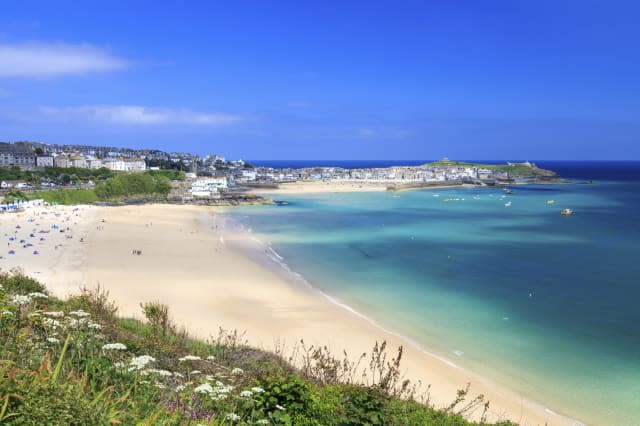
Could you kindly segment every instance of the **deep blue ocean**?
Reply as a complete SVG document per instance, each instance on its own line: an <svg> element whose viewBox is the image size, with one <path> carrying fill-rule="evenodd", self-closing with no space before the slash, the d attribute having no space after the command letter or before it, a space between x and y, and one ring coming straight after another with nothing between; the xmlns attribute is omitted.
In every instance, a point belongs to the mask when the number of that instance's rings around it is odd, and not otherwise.
<svg viewBox="0 0 640 426"><path fill-rule="evenodd" d="M315 286L385 325L464 367L518 390L555 411L591 424L635 425L640 417L640 162L538 162L539 167L552 169L573 183L549 185L512 186L512 195L495 188L420 190L395 193L384 192L288 195L279 197L286 205L239 208L233 213L284 258L286 263ZM389 162L280 162L276 167L326 165L349 167L385 167ZM576 211L574 216L562 217L559 212L566 207ZM274 166L274 161L251 163ZM401 165L424 162L390 162Z"/></svg>

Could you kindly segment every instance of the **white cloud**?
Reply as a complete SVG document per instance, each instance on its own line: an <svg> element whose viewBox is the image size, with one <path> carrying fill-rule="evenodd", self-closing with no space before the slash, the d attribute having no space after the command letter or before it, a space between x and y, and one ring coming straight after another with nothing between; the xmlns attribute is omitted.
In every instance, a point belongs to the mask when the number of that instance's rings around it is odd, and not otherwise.
<svg viewBox="0 0 640 426"><path fill-rule="evenodd" d="M56 121L90 121L117 124L148 125L176 124L214 126L225 126L244 121L245 117L241 115L222 112L202 112L185 109L157 108L131 105L87 105L83 106L56 108L58 107L41 107L40 112L45 118Z"/></svg>
<svg viewBox="0 0 640 426"><path fill-rule="evenodd" d="M114 71L123 69L128 66L128 61L113 55L105 49L87 44L80 44L76 45L60 43L51 44L43 43L24 43L22 44L0 44L0 77L49 77L61 75Z"/></svg>

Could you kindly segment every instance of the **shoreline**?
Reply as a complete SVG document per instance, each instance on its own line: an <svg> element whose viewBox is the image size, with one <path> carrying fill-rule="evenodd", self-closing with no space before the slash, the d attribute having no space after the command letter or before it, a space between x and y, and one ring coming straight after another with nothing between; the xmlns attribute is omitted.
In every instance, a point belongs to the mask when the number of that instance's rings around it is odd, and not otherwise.
<svg viewBox="0 0 640 426"><path fill-rule="evenodd" d="M401 182L382 180L378 181L374 180L332 180L330 181L300 181L285 183L281 184L279 188L253 188L249 189L249 193L262 196L311 194L318 193L366 192L400 192L423 189L430 190L436 189L465 188L480 187L476 185L465 184L430 185L411 187L412 182L401 181ZM389 190L388 187L394 184L401 184L402 186L393 190Z"/></svg>
<svg viewBox="0 0 640 426"><path fill-rule="evenodd" d="M584 426L584 423L561 412L557 412L537 401L529 395L524 395L493 380L457 364L445 356L432 352L423 344L393 329L387 327L372 317L354 308L347 303L323 291L315 286L299 273L289 267L284 258L277 253L270 245L252 235L251 231L238 222L243 227L242 232L246 233L245 237L271 251L278 259L273 258L265 252L262 261L257 260L261 265L279 274L294 287L301 287L300 290L309 290L319 295L342 310L365 321L385 334L394 336L407 346L412 347L425 356L431 358L456 370L467 377L471 378L470 382L476 384L476 391L472 385L469 397L479 394L477 388L479 383L501 397L509 400L513 397L520 398L520 403L523 409L526 405L529 413L540 410L552 418L536 419L524 417L524 409L520 413L521 417L517 419L495 412L490 409L489 421L494 421L508 419L516 422L520 425L531 425L535 424ZM256 250L252 253L245 247L237 247L244 255L258 257L263 254L262 250ZM410 377L413 384L418 380L414 377ZM493 399L487 399L493 403Z"/></svg>
<svg viewBox="0 0 640 426"><path fill-rule="evenodd" d="M580 424L510 390L463 369L451 361L430 352L417 342L385 328L374 320L316 288L300 275L269 258L263 244L229 215L229 208L163 205L115 207L81 207L82 219L78 218L75 242L62 250L42 254L41 260L50 261L49 274L32 276L43 281L54 293L65 298L83 285L91 288L97 285L108 291L119 309L119 315L141 318L139 303L157 301L168 304L176 323L185 325L190 334L206 339L220 327L230 330L246 331L250 344L273 350L276 345L299 342L302 337L308 344L327 345L335 355L345 349L351 354L368 352L376 341L387 340L390 350L402 345L406 348L401 369L413 383L421 378L433 385L430 396L433 404L438 408L451 402L459 389L472 382L470 397L482 393L491 401L490 418L496 420L508 418L524 425L545 424ZM70 216L74 208L58 206L58 210ZM37 271L29 263L24 271L30 275ZM142 256L132 256L132 248L143 252ZM83 244L77 241L84 233L88 234Z"/></svg>

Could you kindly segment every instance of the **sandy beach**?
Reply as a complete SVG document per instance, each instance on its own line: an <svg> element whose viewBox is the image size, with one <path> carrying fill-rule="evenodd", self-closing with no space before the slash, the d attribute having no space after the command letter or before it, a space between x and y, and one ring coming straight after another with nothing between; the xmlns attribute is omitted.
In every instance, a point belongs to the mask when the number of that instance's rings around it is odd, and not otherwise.
<svg viewBox="0 0 640 426"><path fill-rule="evenodd" d="M268 197L272 197L280 195L326 193L361 192L382 192L387 191L387 187L396 183L402 185L407 183L407 181L377 180L372 180L327 180L323 181L317 180L297 181L284 183L280 183L278 188L252 188L248 191L254 194ZM421 187L420 190L431 189L435 189L469 187L474 187L474 185L468 185L449 185ZM419 188L401 188L400 191L417 189Z"/></svg>
<svg viewBox="0 0 640 426"><path fill-rule="evenodd" d="M52 207L15 214L5 214L0 217L0 230L7 240L15 235L7 248L17 254L5 255L0 260L3 271L19 266L27 273L44 282L55 294L63 297L79 289L81 285L92 287L99 285L107 290L118 306L120 315L141 318L140 302L159 301L169 305L175 322L186 326L193 335L203 338L217 335L218 327L245 332L249 343L268 349L283 342L290 348L303 337L306 344L327 345L339 356L344 349L355 358L361 353L368 352L376 341L386 340L390 348L405 347L402 367L408 379L431 384L431 400L437 406L445 406L455 399L456 391L470 382L472 395L483 394L491 401L490 420L509 419L524 425L565 425L577 423L558 415L512 391L465 371L335 303L320 292L303 284L267 256L266 248L239 224L229 219L222 208L164 205L115 207ZM34 247L21 248L19 241L32 234ZM363 190L346 183L340 190ZM371 186L371 190L384 190L384 186ZM36 246L39 254L32 254ZM39 234L43 229L51 232Z"/></svg>

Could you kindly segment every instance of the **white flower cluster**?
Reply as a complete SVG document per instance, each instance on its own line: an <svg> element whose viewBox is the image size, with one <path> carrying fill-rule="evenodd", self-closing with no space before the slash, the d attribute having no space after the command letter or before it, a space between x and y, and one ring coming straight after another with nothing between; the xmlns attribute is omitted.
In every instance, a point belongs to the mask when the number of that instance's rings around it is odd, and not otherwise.
<svg viewBox="0 0 640 426"><path fill-rule="evenodd" d="M266 391L263 388L259 387L255 386L257 387L252 387L251 390L254 393L263 393Z"/></svg>
<svg viewBox="0 0 640 426"><path fill-rule="evenodd" d="M232 421L237 421L241 419L242 418L238 415L234 413L229 413L226 415L226 419Z"/></svg>
<svg viewBox="0 0 640 426"><path fill-rule="evenodd" d="M27 295L33 299L48 299L48 297L47 295L40 292L33 292Z"/></svg>
<svg viewBox="0 0 640 426"><path fill-rule="evenodd" d="M136 357L132 358L129 364L131 366L127 369L130 371L138 371L144 369L149 363L154 362L157 360L153 357L148 355L143 355Z"/></svg>
<svg viewBox="0 0 640 426"><path fill-rule="evenodd" d="M43 320L43 324L53 329L60 328L64 327L63 326L60 322L54 319L50 318L44 318Z"/></svg>
<svg viewBox="0 0 640 426"><path fill-rule="evenodd" d="M202 359L198 356L191 355L187 355L178 359L179 362L192 361L197 361Z"/></svg>
<svg viewBox="0 0 640 426"><path fill-rule="evenodd" d="M14 315L13 312L7 310L3 310L5 311L2 311L2 316L9 316L9 317Z"/></svg>
<svg viewBox="0 0 640 426"><path fill-rule="evenodd" d="M198 386L194 389L194 393L199 393L208 394L210 395L214 393L214 389L209 383L205 383Z"/></svg>
<svg viewBox="0 0 640 426"><path fill-rule="evenodd" d="M90 316L90 314L80 309L80 310L69 312L69 315L71 315L75 316L79 318L82 318Z"/></svg>
<svg viewBox="0 0 640 426"><path fill-rule="evenodd" d="M163 377L170 377L174 374L171 372L166 370L158 369L147 369L146 372L156 374Z"/></svg>
<svg viewBox="0 0 640 426"><path fill-rule="evenodd" d="M229 393L235 388L231 385L226 385L218 380L212 390L211 399L215 401L219 400L223 400L227 398Z"/></svg>
<svg viewBox="0 0 640 426"><path fill-rule="evenodd" d="M244 371L240 368L235 368L230 372L235 375L240 375L244 373Z"/></svg>
<svg viewBox="0 0 640 426"><path fill-rule="evenodd" d="M59 318L64 317L64 312L60 311L50 311L48 312L44 312L43 315L48 317L55 318Z"/></svg>
<svg viewBox="0 0 640 426"><path fill-rule="evenodd" d="M28 295L14 295L12 299L13 304L14 304L18 306L23 306L31 302L32 298Z"/></svg>
<svg viewBox="0 0 640 426"><path fill-rule="evenodd" d="M111 350L127 350L127 346L121 343L110 343L102 346L102 350L108 351Z"/></svg>
<svg viewBox="0 0 640 426"><path fill-rule="evenodd" d="M60 342L59 339L58 339L54 337L50 337L46 339L48 343L56 344Z"/></svg>
<svg viewBox="0 0 640 426"><path fill-rule="evenodd" d="M269 420L265 419L259 419L261 420L257 420L255 423L259 425L266 425L270 424Z"/></svg>
<svg viewBox="0 0 640 426"><path fill-rule="evenodd" d="M241 391L239 395L244 398L249 398L253 395L252 391L248 390L243 390L245 391Z"/></svg>

